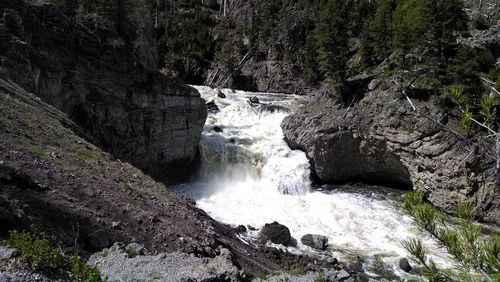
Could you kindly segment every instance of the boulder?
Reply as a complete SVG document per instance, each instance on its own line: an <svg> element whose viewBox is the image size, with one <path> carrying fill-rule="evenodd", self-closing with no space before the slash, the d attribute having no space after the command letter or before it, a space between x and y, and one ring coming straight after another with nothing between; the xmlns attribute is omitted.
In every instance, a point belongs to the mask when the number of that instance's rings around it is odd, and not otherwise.
<svg viewBox="0 0 500 282"><path fill-rule="evenodd" d="M206 103L209 113L216 114L219 112L220 112L220 110L216 104L214 100L211 101L207 103Z"/></svg>
<svg viewBox="0 0 500 282"><path fill-rule="evenodd" d="M248 99L250 103L255 104L259 104L260 102L258 97L254 96L253 96Z"/></svg>
<svg viewBox="0 0 500 282"><path fill-rule="evenodd" d="M227 97L226 96L220 89L219 91L218 89L217 94L218 97L223 99Z"/></svg>
<svg viewBox="0 0 500 282"><path fill-rule="evenodd" d="M280 224L277 222L272 222L274 223L265 224L261 229L260 234L263 239L268 240L276 244L281 244L285 246L288 246L291 242L292 237L291 236L289 229L284 225Z"/></svg>
<svg viewBox="0 0 500 282"><path fill-rule="evenodd" d="M13 248L3 247L0 246L0 261L5 260L11 259L17 256L18 255L18 251L17 250Z"/></svg>
<svg viewBox="0 0 500 282"><path fill-rule="evenodd" d="M401 258L399 262L399 265L400 269L401 269L406 272L410 272L412 269L411 265L409 263L408 259L404 258Z"/></svg>
<svg viewBox="0 0 500 282"><path fill-rule="evenodd" d="M223 129L222 128L218 126L215 126L211 129L215 132L218 133L222 133L223 131Z"/></svg>
<svg viewBox="0 0 500 282"><path fill-rule="evenodd" d="M235 229L236 232L239 233L244 233L248 230L247 229L244 225L238 225Z"/></svg>
<svg viewBox="0 0 500 282"><path fill-rule="evenodd" d="M307 234L303 236L302 235L301 240L302 244L309 246L315 249L321 250L325 250L327 247L328 243L328 239L326 236L311 234Z"/></svg>
<svg viewBox="0 0 500 282"><path fill-rule="evenodd" d="M376 89L380 84L381 83L379 79L373 79L368 85L368 90L372 91Z"/></svg>

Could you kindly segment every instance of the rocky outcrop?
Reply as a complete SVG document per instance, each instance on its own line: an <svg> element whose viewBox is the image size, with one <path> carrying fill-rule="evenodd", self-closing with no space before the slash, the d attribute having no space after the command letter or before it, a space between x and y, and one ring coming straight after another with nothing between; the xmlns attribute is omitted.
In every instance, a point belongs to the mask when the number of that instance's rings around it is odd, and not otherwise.
<svg viewBox="0 0 500 282"><path fill-rule="evenodd" d="M108 250L95 254L90 258L89 263L99 268L101 272L103 279L107 277L111 281L148 281L152 280L163 281L242 281L241 272L232 264L232 255L229 250L221 248L218 252L217 256L213 258L200 258L184 253L160 253L155 255L141 254L143 255L136 254L134 249L136 246L131 245L127 246L116 244Z"/></svg>
<svg viewBox="0 0 500 282"><path fill-rule="evenodd" d="M34 228L55 236L67 247L75 246L85 251L97 251L117 241L129 243L135 241L139 242L150 248L167 251L182 251L203 254L210 248L216 248L219 234L225 233L226 227L216 222L196 207L193 202L176 195L129 164L117 160L83 138L85 134L62 113L14 85L0 79L0 227L0 237L9 230Z"/></svg>
<svg viewBox="0 0 500 282"><path fill-rule="evenodd" d="M313 258L285 253L275 248L247 244L238 239L234 228L217 222L195 206L194 202L177 195L129 164L118 160L86 140L84 132L61 112L10 82L0 79L0 237L6 236L9 230L32 230L55 236L62 244L63 251L79 249L84 256L110 246L115 242L138 243L155 252L180 252L202 257L214 257L221 254L219 250L223 248L230 250L236 265L258 273L289 269L294 266L300 266L307 270L314 270L330 263ZM4 269L0 264L0 280L4 277L15 279L19 275L26 275L16 270ZM36 274L27 273L26 278Z"/></svg>
<svg viewBox="0 0 500 282"><path fill-rule="evenodd" d="M451 212L456 204L468 200L473 200L482 218L487 221L500 223L500 196L495 181L493 160L482 153L480 147L456 134L458 130L457 121L450 116L449 109L436 106L435 102L413 101L419 112L414 111L406 99L391 85L391 80L387 79L375 90L367 92L362 99L350 107L345 107L327 94L317 95L310 104L284 120L282 125L287 142L294 148L304 150L307 154L320 181L325 182L340 182L361 180L383 182L389 182L399 187L412 185L414 189L425 192L426 198L445 211Z"/></svg>
<svg viewBox="0 0 500 282"><path fill-rule="evenodd" d="M50 104L63 111L85 130L103 148L117 157L128 161L152 175L162 178L169 175L178 176L192 163L196 156L202 129L207 113L205 104L197 91L189 87L180 85L162 75L151 66L149 55L136 52L134 47L139 39L134 39L133 34L119 35L106 30L89 30L83 25L73 22L61 14L53 5L45 4L41 1L36 4L27 4L23 0L0 1L0 69L3 76L7 77ZM149 50L156 50L153 45Z"/></svg>

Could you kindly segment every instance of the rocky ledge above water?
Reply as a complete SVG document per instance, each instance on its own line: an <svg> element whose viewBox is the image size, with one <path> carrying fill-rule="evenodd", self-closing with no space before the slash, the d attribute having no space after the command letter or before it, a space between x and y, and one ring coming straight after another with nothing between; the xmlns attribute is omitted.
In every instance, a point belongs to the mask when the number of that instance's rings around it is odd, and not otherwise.
<svg viewBox="0 0 500 282"><path fill-rule="evenodd" d="M412 101L419 110L418 115L390 79L382 82L375 80L361 99L350 107L344 106L332 95L326 92L316 96L312 102L284 120L282 126L286 140L291 147L305 151L320 182L336 182L363 181L389 183L401 188L410 187L425 193L427 199L447 212L451 212L457 203L469 200L473 201L483 220L500 224L500 194L497 187L493 160L484 156L478 147L453 132L459 131L457 123L451 118L445 108L423 101ZM452 130L446 129L439 122Z"/></svg>

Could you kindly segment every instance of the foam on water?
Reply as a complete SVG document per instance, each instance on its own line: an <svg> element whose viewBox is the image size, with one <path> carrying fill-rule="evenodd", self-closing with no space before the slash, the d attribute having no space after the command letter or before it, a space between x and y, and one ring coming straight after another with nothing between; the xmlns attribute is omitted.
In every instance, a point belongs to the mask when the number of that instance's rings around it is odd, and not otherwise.
<svg viewBox="0 0 500 282"><path fill-rule="evenodd" d="M260 94L239 91L223 90L228 98L218 99L216 90L206 87L197 87L205 100L209 101L214 100L221 112L215 114L210 114L206 123L201 142L202 168L196 180L191 183L178 186L177 190L196 200L198 206L217 220L225 223L237 225L243 224L259 228L266 223L277 221L289 228L293 237L299 240L298 247L290 251L301 252L317 252L301 244L299 239L306 234L321 234L329 237L329 248L323 255L331 254L346 259L357 256L376 258L382 263L393 268L398 275L406 275L397 268L398 259L408 255L401 245L402 240L412 236L418 236L431 251L431 255L438 264L450 266L450 258L432 239L419 231L412 220L401 212L397 204L402 194L394 191L377 191L356 187L328 192L313 191L311 188L309 162L303 152L291 150L284 141L280 124L289 113L286 109L294 109L302 103L304 98L292 95ZM261 101L261 105L253 105L247 101L250 96L257 96ZM248 232L247 237L251 238L256 236L256 232ZM223 132L215 132L214 127L220 128Z"/></svg>

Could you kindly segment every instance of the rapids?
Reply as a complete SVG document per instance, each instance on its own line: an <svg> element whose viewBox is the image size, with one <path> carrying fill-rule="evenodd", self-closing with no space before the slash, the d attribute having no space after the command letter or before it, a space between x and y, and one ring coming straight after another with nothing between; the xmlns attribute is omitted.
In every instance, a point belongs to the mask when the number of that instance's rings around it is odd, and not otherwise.
<svg viewBox="0 0 500 282"><path fill-rule="evenodd" d="M276 221L287 226L298 243L297 248L289 247L287 251L327 256L334 256L344 260L351 260L359 256L364 259L365 272L377 274L380 269L392 269L395 275L403 277L407 275L398 266L399 259L408 255L401 245L402 240L415 235L423 240L432 257L439 265L451 267L452 261L433 239L419 230L411 218L403 214L398 205L403 192L377 187L345 186L330 190L313 189L310 179L309 163L304 152L291 150L286 143L280 125L284 118L308 99L302 96L264 93L254 93L224 89L225 99L219 98L215 89L196 86L206 102L214 101L221 112L209 114L202 136L200 147L202 164L200 170L191 182L177 186L175 190L195 200L198 206L217 220L229 224L250 226L259 228L266 223ZM301 244L299 239L307 233L329 236L329 246L327 251L319 252ZM248 231L241 239L249 242L257 237L259 231ZM258 97L260 104L251 104L249 97Z"/></svg>

